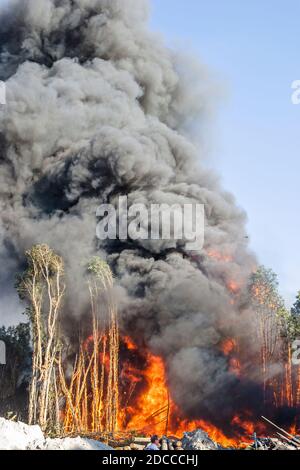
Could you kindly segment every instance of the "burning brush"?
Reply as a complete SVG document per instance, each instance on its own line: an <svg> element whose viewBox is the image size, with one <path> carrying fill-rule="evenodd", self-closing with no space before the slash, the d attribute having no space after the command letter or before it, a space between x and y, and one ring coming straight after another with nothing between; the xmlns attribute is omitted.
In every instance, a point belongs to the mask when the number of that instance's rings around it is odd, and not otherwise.
<svg viewBox="0 0 300 470"><path fill-rule="evenodd" d="M16 0L0 16L0 80L7 81L7 105L0 119L0 164L1 186L0 213L0 278L4 291L10 292L15 274L24 270L23 252L27 252L27 268L19 283L20 296L28 301L33 338L33 372L30 390L29 421L58 432L108 432L158 429L175 434L201 427L217 441L230 445L258 429L261 413L274 417L277 413L292 425L300 406L300 368L292 366L289 334L280 299L270 302L268 290L247 241L244 214L231 195L222 188L215 173L207 170L202 149L194 145L187 130L191 121L200 122L199 131L205 130L215 89L205 69L167 49L147 28L148 2L143 0L39 0L39 9L35 0ZM126 195L130 203L169 205L198 204L205 205L205 246L201 252L190 252L182 240L130 239L97 240L95 234L97 209L101 203L117 207L119 198ZM85 284L86 262L90 258L89 282ZM140 226L149 228L148 219L141 214Z"/></svg>

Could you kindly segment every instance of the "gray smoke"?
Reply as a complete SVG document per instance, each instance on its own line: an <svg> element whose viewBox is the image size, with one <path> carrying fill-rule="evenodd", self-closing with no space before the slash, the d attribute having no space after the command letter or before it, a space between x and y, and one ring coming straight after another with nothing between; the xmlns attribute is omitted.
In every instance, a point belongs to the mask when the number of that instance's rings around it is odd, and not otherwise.
<svg viewBox="0 0 300 470"><path fill-rule="evenodd" d="M115 294L119 302L123 330L165 358L172 396L187 414L215 421L230 416L255 388L250 365L249 383L241 383L230 370L227 359L220 351L220 343L228 336L245 335L244 344L251 348L251 323L242 291L256 262L247 249L244 212L238 208L232 195L222 189L215 174L205 168L203 151L188 138L189 124L199 122L200 142L206 138L201 133L210 117L214 88L204 67L180 58L147 29L148 2L144 0L23 0L11 2L0 18L0 79L7 83L7 106L1 108L0 127L0 206L1 276L11 280L24 260L24 250L36 243L48 243L66 258L69 295L67 315L81 315L86 308L82 285L82 268L91 255L99 254L108 260L115 272L118 284ZM137 241L100 243L96 238L96 208L101 203L117 203L118 196L127 194L130 202L163 203L199 202L205 204L206 218L205 248L201 254L192 256L180 242ZM233 279L240 285L240 294L233 295L228 286ZM207 253L216 251L229 256L231 260L223 261Z"/></svg>

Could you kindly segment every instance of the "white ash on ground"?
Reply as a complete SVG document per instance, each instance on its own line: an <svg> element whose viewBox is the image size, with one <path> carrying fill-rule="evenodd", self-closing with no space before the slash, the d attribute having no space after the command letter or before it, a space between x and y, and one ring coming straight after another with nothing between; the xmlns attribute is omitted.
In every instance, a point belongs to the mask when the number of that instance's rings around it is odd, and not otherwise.
<svg viewBox="0 0 300 470"><path fill-rule="evenodd" d="M10 421L0 418L0 450L112 450L112 448L100 442L94 440L81 438L80 437L74 438L53 439L45 438L39 426L29 426L23 423Z"/></svg>

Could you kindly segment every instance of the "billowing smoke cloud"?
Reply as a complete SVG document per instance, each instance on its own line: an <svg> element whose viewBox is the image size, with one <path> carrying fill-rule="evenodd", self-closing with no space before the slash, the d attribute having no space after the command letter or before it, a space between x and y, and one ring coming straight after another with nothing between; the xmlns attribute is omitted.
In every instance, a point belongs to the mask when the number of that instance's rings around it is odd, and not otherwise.
<svg viewBox="0 0 300 470"><path fill-rule="evenodd" d="M205 169L202 153L187 137L188 124L197 120L200 129L205 129L214 91L205 68L183 62L147 30L148 3L143 0L22 0L11 2L0 18L0 79L7 82L7 106L1 108L0 129L0 207L1 269L10 280L23 261L24 251L34 243L46 242L63 255L67 263L69 298L67 315L81 315L85 307L84 294L79 303L78 294L83 291L81 268L91 255L98 253L110 262L118 281L116 292L119 302L123 330L165 358L172 395L187 414L211 419L226 418L253 392L253 383L241 383L230 370L227 359L220 351L220 343L228 336L247 334L245 346L251 334L249 317L242 292L255 261L248 252L245 234L245 215L236 205L233 197L222 189L215 174ZM180 242L137 241L100 243L96 238L96 208L101 203L116 203L119 195L128 195L129 202L164 203L198 202L205 204L206 218L205 249L199 255L191 255ZM232 294L231 282L238 283L240 295ZM223 262L215 252L227 255Z"/></svg>

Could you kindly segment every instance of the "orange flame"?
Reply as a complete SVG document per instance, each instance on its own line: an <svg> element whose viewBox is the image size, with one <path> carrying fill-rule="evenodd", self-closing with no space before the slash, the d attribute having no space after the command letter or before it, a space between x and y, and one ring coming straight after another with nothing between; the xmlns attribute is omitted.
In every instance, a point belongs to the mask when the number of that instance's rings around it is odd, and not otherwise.
<svg viewBox="0 0 300 470"><path fill-rule="evenodd" d="M202 419L190 420L185 418L170 396L163 359L142 348L138 347L130 337L122 337L122 343L130 356L123 360L120 378L121 387L121 406L119 407L118 424L119 431L139 432L148 435L155 433L161 436L165 434L182 438L184 432L194 431L199 428L207 432L208 436L223 447L242 447L252 442L254 432L264 434L266 430L263 424L255 420L249 412L245 411L242 416L235 416L228 425L233 435L227 435L211 423ZM239 362L239 344L234 338L228 338L220 344L220 349L228 359L230 371L239 377L241 373L241 366ZM89 349L91 337L84 342L85 347ZM296 435L296 426L289 431Z"/></svg>
<svg viewBox="0 0 300 470"><path fill-rule="evenodd" d="M222 344L221 345L221 349L224 355L228 357L229 357L229 370L237 376L241 376L241 366L240 362L238 358L238 346L237 341L231 338L227 338L229 339L224 340Z"/></svg>
<svg viewBox="0 0 300 470"><path fill-rule="evenodd" d="M209 250L207 253L208 256L213 259L220 262L231 262L233 261L233 257L230 255L226 255L219 252L215 250Z"/></svg>
<svg viewBox="0 0 300 470"><path fill-rule="evenodd" d="M236 294L240 291L240 287L238 283L232 280L230 281L229 281L227 286L230 292L234 293L232 294Z"/></svg>
<svg viewBox="0 0 300 470"><path fill-rule="evenodd" d="M224 447L236 447L240 445L240 439L226 436L220 429L210 423L203 420L191 420L183 419L178 408L169 396L165 367L162 359L147 351L147 365L144 371L135 372L135 381L139 372L139 379L144 381L146 385L142 392L139 396L137 401L129 406L120 413L119 428L125 431L142 431L147 434L154 433L161 435L166 433L181 438L184 432L194 431L197 429L201 429L206 432L210 438ZM241 429L244 436L242 440L245 442L252 442L249 434L253 434L254 427L250 427L249 423L244 423L236 416L236 422ZM236 344L234 340L228 340L223 346L225 351L229 354L236 349ZM130 338L125 338L124 341L126 345L131 351L138 350ZM130 418L125 425L128 414Z"/></svg>

